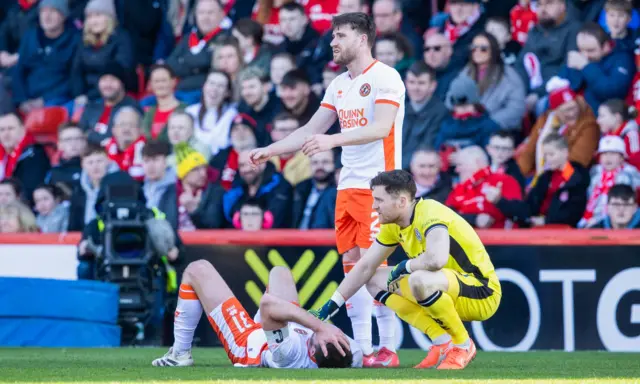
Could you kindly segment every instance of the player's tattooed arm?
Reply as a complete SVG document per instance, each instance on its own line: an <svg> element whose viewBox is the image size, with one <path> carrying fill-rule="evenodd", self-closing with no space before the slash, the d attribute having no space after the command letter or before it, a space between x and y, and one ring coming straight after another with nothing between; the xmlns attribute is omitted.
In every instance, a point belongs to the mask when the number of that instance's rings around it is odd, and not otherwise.
<svg viewBox="0 0 640 384"><path fill-rule="evenodd" d="M436 225L428 230L425 237L426 243L426 248L424 252L414 259L410 260L408 269L412 271L421 270L437 271L442 269L448 261L450 248L450 241L447 227L443 225Z"/></svg>

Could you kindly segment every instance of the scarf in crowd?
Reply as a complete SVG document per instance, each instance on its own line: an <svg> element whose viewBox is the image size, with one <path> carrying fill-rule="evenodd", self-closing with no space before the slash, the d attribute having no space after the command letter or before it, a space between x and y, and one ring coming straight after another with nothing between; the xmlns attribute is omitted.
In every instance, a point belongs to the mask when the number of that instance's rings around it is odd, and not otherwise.
<svg viewBox="0 0 640 384"><path fill-rule="evenodd" d="M481 117L483 113L475 111L474 112L470 112L460 113L454 112L452 113L452 117L457 120L465 120L473 118Z"/></svg>
<svg viewBox="0 0 640 384"><path fill-rule="evenodd" d="M545 198L542 203L540 210L540 214L545 215L550 207L551 203L556 192L564 186L566 182L570 179L574 172L573 166L569 163L567 163L562 170L553 171L550 184L545 195Z"/></svg>
<svg viewBox="0 0 640 384"><path fill-rule="evenodd" d="M238 162L239 154L235 149L231 149L221 175L221 185L224 189L228 191L231 187L238 169L239 164Z"/></svg>
<svg viewBox="0 0 640 384"><path fill-rule="evenodd" d="M8 178L12 177L20 157L23 153L26 148L36 143L33 136L27 133L23 138L9 154L4 147L0 145L0 161L3 161L6 157L6 162L4 165L4 178Z"/></svg>
<svg viewBox="0 0 640 384"><path fill-rule="evenodd" d="M36 0L18 0L18 3L21 8L23 11L27 11L38 3L37 2Z"/></svg>
<svg viewBox="0 0 640 384"><path fill-rule="evenodd" d="M141 136L123 151L120 151L116 142L115 138L112 137L107 143L105 147L109 158L113 161L118 164L119 168L124 171L128 171L134 164L142 162L140 161L136 161L136 155L137 149L140 143L145 143L147 139L143 136Z"/></svg>
<svg viewBox="0 0 640 384"><path fill-rule="evenodd" d="M587 203L586 209L582 219L588 220L592 219L595 209L597 206L599 201L603 196L607 194L611 187L614 185L616 177L623 168L623 165L613 170L609 171L602 170L601 177L599 183L595 186L593 191Z"/></svg>
<svg viewBox="0 0 640 384"><path fill-rule="evenodd" d="M445 24L444 35L450 40L452 44L456 42L459 38L469 31L473 25L477 22L482 12L478 11L463 22L457 25L453 24L450 18L448 18Z"/></svg>
<svg viewBox="0 0 640 384"><path fill-rule="evenodd" d="M192 30L189 36L188 45L191 53L195 55L199 54L214 37L219 34L223 30L219 27L217 27L211 31L201 38L199 38L197 29L195 28Z"/></svg>

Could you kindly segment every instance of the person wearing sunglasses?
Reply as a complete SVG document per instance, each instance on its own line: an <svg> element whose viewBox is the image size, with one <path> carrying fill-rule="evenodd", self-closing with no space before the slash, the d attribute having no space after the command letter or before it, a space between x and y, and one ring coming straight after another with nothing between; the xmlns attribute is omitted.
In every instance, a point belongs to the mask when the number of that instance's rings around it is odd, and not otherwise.
<svg viewBox="0 0 640 384"><path fill-rule="evenodd" d="M475 81L478 87L481 103L487 111L492 120L496 122L502 129L510 131L520 131L522 119L525 113L525 86L514 69L504 64L501 55L501 51L497 39L492 35L483 31L474 38L470 47L471 53L468 63L459 76L467 76Z"/></svg>
<svg viewBox="0 0 640 384"><path fill-rule="evenodd" d="M464 65L464 63L452 63L451 59L453 52L452 44L444 34L435 32L428 35L426 38L423 50L423 61L436 71L437 87L434 94L444 102L447 92L452 81L458 74Z"/></svg>

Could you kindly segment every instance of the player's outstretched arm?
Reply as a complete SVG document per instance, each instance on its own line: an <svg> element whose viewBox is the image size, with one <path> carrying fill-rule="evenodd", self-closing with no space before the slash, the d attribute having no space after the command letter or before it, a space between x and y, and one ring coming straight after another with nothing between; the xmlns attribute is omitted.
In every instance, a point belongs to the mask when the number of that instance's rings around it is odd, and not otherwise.
<svg viewBox="0 0 640 384"><path fill-rule="evenodd" d="M323 320L329 319L335 315L340 307L374 276L378 267L392 254L396 247L394 246L388 247L382 245L375 241L361 259L357 262L352 270L341 283L329 301L319 309L311 312L317 317Z"/></svg>
<svg viewBox="0 0 640 384"><path fill-rule="evenodd" d="M406 269L410 272L418 270L422 270L437 271L443 269L449 259L450 243L448 229L443 225L438 225L429 229L428 228L425 238L427 246L428 245L426 250L416 258L409 261L406 265Z"/></svg>
<svg viewBox="0 0 640 384"><path fill-rule="evenodd" d="M395 122L396 116L398 112L398 105L387 103L375 104L374 115L374 122L364 129L358 129L350 130L334 135L333 139L335 146L342 146L366 144L378 140L386 138L389 134Z"/></svg>
<svg viewBox="0 0 640 384"><path fill-rule="evenodd" d="M337 116L335 111L321 106L312 117L309 122L292 133L283 139L268 146L263 148L258 148L251 151L250 156L251 161L256 165L266 162L270 157L277 156L288 153L293 153L299 151L302 147L307 137L317 134L324 133L335 123Z"/></svg>

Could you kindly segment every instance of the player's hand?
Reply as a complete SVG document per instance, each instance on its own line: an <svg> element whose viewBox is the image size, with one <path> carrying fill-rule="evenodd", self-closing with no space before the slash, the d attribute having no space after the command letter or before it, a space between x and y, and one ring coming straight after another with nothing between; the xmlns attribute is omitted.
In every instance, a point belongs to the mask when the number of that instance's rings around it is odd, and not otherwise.
<svg viewBox="0 0 640 384"><path fill-rule="evenodd" d="M409 273L406 268L406 266L409 261L408 259L402 261L398 264L390 271L387 282L388 291L394 293L399 287L399 280L404 276L408 275Z"/></svg>
<svg viewBox="0 0 640 384"><path fill-rule="evenodd" d="M272 151L267 146L262 148L257 148L252 150L249 155L249 160L253 166L257 166L268 161L273 155Z"/></svg>
<svg viewBox="0 0 640 384"><path fill-rule="evenodd" d="M321 152L327 151L335 147L334 141L331 135L319 134L315 134L317 135L312 135L306 138L305 142L302 147L302 150L305 155L309 157Z"/></svg>
<svg viewBox="0 0 640 384"><path fill-rule="evenodd" d="M337 314L339 307L337 303L332 300L328 300L323 306L317 309L311 310L308 312L317 318L323 321L328 320Z"/></svg>
<svg viewBox="0 0 640 384"><path fill-rule="evenodd" d="M328 355L327 346L328 344L332 344L342 356L346 356L346 351L350 351L350 344L348 339L342 331L333 325L327 323L323 323L322 327L315 331L315 335L316 341L320 346L325 357Z"/></svg>

